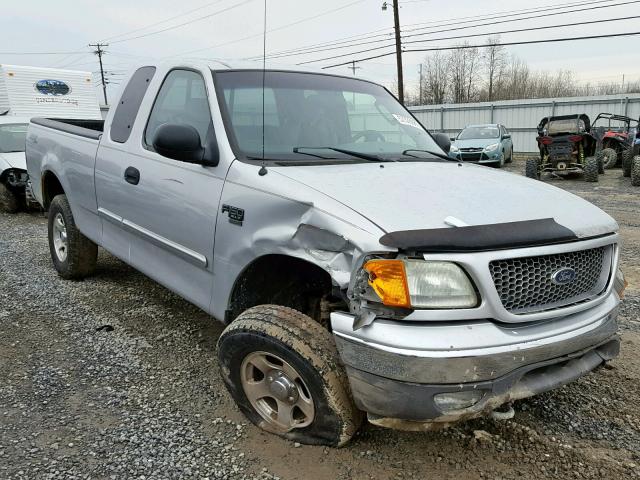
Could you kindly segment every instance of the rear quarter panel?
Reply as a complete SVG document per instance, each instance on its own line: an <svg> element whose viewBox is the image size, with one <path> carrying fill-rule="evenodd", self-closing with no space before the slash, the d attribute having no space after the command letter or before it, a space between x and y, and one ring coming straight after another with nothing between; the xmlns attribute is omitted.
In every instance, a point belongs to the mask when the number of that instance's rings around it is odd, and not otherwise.
<svg viewBox="0 0 640 480"><path fill-rule="evenodd" d="M43 182L44 174L48 172L56 176L62 186L70 204L76 225L88 237L95 241L99 240L100 226L97 215L97 207L94 178L95 161L99 140L91 139L30 123L26 142L27 166L36 198L43 204Z"/></svg>

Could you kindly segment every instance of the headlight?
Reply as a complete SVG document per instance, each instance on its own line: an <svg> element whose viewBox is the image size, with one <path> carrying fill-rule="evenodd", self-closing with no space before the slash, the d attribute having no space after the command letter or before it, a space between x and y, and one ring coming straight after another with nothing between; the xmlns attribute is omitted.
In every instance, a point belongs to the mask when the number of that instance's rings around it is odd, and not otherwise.
<svg viewBox="0 0 640 480"><path fill-rule="evenodd" d="M455 308L471 308L477 305L478 298L471 282L463 270L455 263L439 261L405 260L395 260L378 259L368 261L363 267L369 274L369 284L385 305L409 308L430 308L434 309Z"/></svg>
<svg viewBox="0 0 640 480"><path fill-rule="evenodd" d="M491 152L496 150L499 148L500 144L496 143L497 144L492 144L485 147L484 150L487 152Z"/></svg>
<svg viewBox="0 0 640 480"><path fill-rule="evenodd" d="M453 145L451 145L450 150L450 152L455 153L459 151L459 148L457 146Z"/></svg>

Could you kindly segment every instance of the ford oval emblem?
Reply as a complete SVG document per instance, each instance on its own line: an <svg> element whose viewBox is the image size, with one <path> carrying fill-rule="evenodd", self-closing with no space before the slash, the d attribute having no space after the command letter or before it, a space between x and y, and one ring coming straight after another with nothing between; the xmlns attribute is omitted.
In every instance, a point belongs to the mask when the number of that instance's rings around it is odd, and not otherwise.
<svg viewBox="0 0 640 480"><path fill-rule="evenodd" d="M557 285L565 285L573 282L577 278L577 274L575 270L569 267L565 267L553 273L551 277L552 282Z"/></svg>
<svg viewBox="0 0 640 480"><path fill-rule="evenodd" d="M70 93L71 89L68 84L62 81L51 79L45 79L38 81L35 85L35 89L40 93L46 95L55 96L59 96L66 95Z"/></svg>

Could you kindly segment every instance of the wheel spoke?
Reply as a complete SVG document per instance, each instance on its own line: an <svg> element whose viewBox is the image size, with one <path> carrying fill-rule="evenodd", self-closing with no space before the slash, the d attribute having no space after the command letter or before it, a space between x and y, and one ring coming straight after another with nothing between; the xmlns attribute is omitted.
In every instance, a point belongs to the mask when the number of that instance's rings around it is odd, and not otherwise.
<svg viewBox="0 0 640 480"><path fill-rule="evenodd" d="M265 397L271 396L267 382L264 380L259 381L247 381L245 384L245 393L249 400L258 400Z"/></svg>
<svg viewBox="0 0 640 480"><path fill-rule="evenodd" d="M300 391L300 397L294 406L298 407L302 411L306 417L304 421L306 421L313 418L314 412L314 407L312 401L303 397Z"/></svg>
<svg viewBox="0 0 640 480"><path fill-rule="evenodd" d="M278 408L277 415L277 420L284 426L293 427L296 422L293 417L293 405L291 405L276 399L277 404Z"/></svg>
<svg viewBox="0 0 640 480"><path fill-rule="evenodd" d="M274 370L281 370L282 368L281 366L270 362L264 355L258 355L260 356L255 356L251 359L250 364L262 372L266 376L270 372Z"/></svg>

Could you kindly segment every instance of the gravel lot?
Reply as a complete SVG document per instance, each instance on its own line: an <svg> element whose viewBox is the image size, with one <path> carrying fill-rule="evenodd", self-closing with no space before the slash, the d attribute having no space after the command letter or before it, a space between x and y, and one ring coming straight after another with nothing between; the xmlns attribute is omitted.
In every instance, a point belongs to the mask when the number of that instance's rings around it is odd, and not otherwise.
<svg viewBox="0 0 640 480"><path fill-rule="evenodd" d="M367 425L347 447L340 449L296 445L259 431L244 419L226 393L215 364L215 343L222 330L209 316L104 252L100 253L98 273L81 283L59 280L51 265L46 239L46 221L42 214L0 215L0 479L104 478L353 479L370 478L505 479L540 478L640 478L640 415L637 407L640 376L640 192L616 170L608 172L597 185L577 180L547 180L593 202L618 219L623 239L622 263L630 285L621 313L622 354L610 366L557 391L517 403L515 419L507 422L476 420L436 433L411 433L386 430ZM521 173L523 165L518 160L508 169Z"/></svg>

